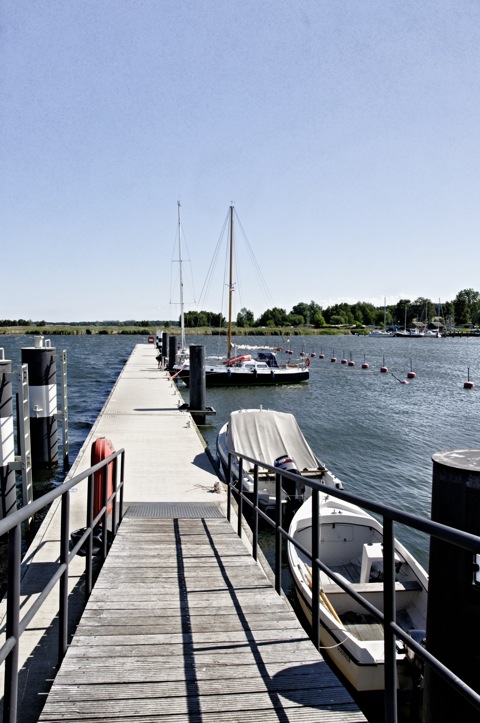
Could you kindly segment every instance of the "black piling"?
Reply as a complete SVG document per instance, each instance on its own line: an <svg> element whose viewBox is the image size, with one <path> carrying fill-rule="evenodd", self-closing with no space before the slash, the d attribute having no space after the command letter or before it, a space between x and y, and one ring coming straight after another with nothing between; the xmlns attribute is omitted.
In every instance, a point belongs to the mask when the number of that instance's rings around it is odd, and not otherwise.
<svg viewBox="0 0 480 723"><path fill-rule="evenodd" d="M475 565L474 554L460 547L432 538L430 546L429 587L426 643L427 649L476 692L480 694L480 583L475 581ZM432 509L432 520L480 536L480 450L459 450L433 454ZM427 666L425 672L424 723L455 720L465 723L478 723L479 713L463 696L453 690L440 676Z"/></svg>
<svg viewBox="0 0 480 723"><path fill-rule="evenodd" d="M172 370L174 366L176 361L177 351L177 336L168 336L168 360L167 369Z"/></svg>
<svg viewBox="0 0 480 723"><path fill-rule="evenodd" d="M166 332L162 332L161 350L162 358L163 358L162 365L164 368L166 365L167 356L168 350L168 333Z"/></svg>
<svg viewBox="0 0 480 723"><path fill-rule="evenodd" d="M192 416L197 424L205 424L206 406L206 391L205 368L205 347L202 345L191 345L189 348L190 370L190 378L189 382L190 394L190 408Z"/></svg>
<svg viewBox="0 0 480 723"><path fill-rule="evenodd" d="M12 384L10 380L11 370L11 362L0 358L0 365L0 518L2 519L17 509L16 484L15 471L11 465L15 461L14 438L13 404L12 395Z"/></svg>
<svg viewBox="0 0 480 723"><path fill-rule="evenodd" d="M49 346L49 342L45 343L42 336L35 336L34 341L35 346L22 348L21 353L22 363L28 366L32 465L33 469L54 468L58 463L57 395L56 380L56 353L55 348Z"/></svg>

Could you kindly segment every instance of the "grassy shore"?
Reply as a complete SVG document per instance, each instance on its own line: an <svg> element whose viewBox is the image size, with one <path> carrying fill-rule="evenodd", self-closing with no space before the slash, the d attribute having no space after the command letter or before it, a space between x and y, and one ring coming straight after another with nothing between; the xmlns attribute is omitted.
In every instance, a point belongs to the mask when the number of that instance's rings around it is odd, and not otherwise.
<svg viewBox="0 0 480 723"><path fill-rule="evenodd" d="M147 335L155 334L158 327L148 327L93 324L89 325L61 324L54 324L42 326L0 326L0 335L11 334L23 334L51 336L56 335ZM314 329L309 327L287 328L240 328L234 327L232 333L236 336L280 336L285 337L311 335L332 335L358 333L368 333L368 330L362 330L333 327L325 327L321 329ZM189 328L185 330L188 336L203 335L227 335L227 329L213 329L209 327L200 327L195 329ZM180 328L175 325L162 329L170 335L180 335Z"/></svg>

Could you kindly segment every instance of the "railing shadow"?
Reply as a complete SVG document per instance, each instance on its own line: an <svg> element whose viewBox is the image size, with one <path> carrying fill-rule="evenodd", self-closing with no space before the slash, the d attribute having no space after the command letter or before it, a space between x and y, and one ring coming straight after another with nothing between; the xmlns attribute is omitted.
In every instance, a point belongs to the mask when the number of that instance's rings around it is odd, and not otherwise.
<svg viewBox="0 0 480 723"><path fill-rule="evenodd" d="M30 662L19 673L20 645L22 635L34 625L35 616L56 587L59 595L58 613L45 636L57 635L57 653L54 657L55 667L59 666L66 652L73 625L77 617L77 589L82 589L83 597L82 610L92 590L95 568L94 559L100 567L107 555L109 540L116 532L123 515L124 463L125 453L122 449L6 517L0 521L0 536L8 535L8 565L6 607L3 643L0 647L0 664L4 664L4 693L2 709L4 723L16 723L18 714L20 685L25 689L33 675ZM45 563L30 562L26 566L21 559L21 533L23 524L61 497L60 539L48 543L59 547L56 561ZM85 526L75 543L71 544L70 515L70 490L82 483L87 483L87 502L85 514ZM82 583L75 586L73 596L69 591L69 572L71 564L82 549L85 557L85 569ZM43 670L49 675L53 664L42 644ZM99 526L102 531L102 543L94 558L94 535ZM40 570L40 579L32 574Z"/></svg>

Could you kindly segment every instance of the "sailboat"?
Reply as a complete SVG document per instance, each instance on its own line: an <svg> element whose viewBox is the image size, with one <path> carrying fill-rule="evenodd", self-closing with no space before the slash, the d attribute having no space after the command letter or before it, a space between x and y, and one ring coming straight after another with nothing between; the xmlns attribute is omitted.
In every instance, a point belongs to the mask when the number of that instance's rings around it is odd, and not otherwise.
<svg viewBox="0 0 480 723"><path fill-rule="evenodd" d="M386 297L384 300L384 319L383 330L377 329L372 330L368 335L370 337L378 337L382 338L389 337L393 337L394 333L390 331L387 331L386 324Z"/></svg>
<svg viewBox="0 0 480 723"><path fill-rule="evenodd" d="M180 327L181 331L180 336L180 344L176 352L175 365L178 369L188 364L189 352L186 347L185 334L184 303L183 261L182 250L182 238L181 215L181 202L177 200L178 237L178 248L179 256L178 260L179 266L180 307Z"/></svg>
<svg viewBox="0 0 480 723"><path fill-rule="evenodd" d="M232 340L233 293L235 286L233 278L234 226L234 207L230 205L229 226L229 291L228 314L227 349L226 359L220 364L205 364L205 374L206 386L245 386L258 385L267 386L283 384L289 384L308 381L310 359L304 359L298 364L294 363L280 364L274 352L269 350L259 351L255 355L249 354L235 355ZM185 362L182 366L178 366L176 376L188 386L190 377L189 365Z"/></svg>

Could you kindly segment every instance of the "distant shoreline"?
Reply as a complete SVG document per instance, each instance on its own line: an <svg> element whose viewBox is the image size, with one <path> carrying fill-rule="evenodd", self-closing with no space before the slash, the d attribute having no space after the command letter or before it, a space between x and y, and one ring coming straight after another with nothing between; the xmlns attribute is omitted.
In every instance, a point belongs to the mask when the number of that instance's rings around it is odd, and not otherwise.
<svg viewBox="0 0 480 723"><path fill-rule="evenodd" d="M148 336L154 335L159 327L124 326L92 323L91 325L62 324L49 326L6 326L0 327L0 335L18 335L64 336L77 335L125 335ZM281 327L274 328L240 327L234 327L231 333L235 336L261 337L268 336L282 337L286 342L289 337L300 336L337 336L341 335L358 336L368 336L372 328L361 329L353 327L327 327L318 328L304 327L287 328ZM227 329L214 329L210 327L185 328L186 336L227 336ZM446 337L479 337L478 331L469 329L457 329L447 332ZM180 329L177 325L160 329L170 336L180 336Z"/></svg>
<svg viewBox="0 0 480 723"><path fill-rule="evenodd" d="M147 327L92 324L90 325L59 324L50 326L6 326L0 327L0 335L41 335L45 336L64 335L138 335L143 336L155 335L159 327ZM319 329L301 327L291 328L248 328L234 327L231 332L236 336L278 336L285 337L315 335L332 335L360 333L367 333L371 330L362 331L357 329L324 327ZM186 328L184 333L188 336L227 336L227 329L214 329L210 327ZM160 329L170 336L180 336L180 329L177 325Z"/></svg>

